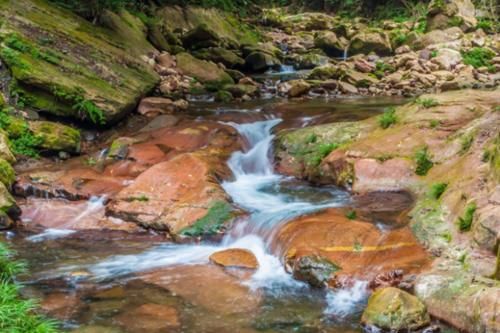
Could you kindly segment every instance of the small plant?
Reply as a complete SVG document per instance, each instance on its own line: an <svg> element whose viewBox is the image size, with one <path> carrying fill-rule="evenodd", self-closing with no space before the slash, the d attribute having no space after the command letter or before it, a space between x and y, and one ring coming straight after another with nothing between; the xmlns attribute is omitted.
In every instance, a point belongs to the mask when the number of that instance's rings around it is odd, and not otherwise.
<svg viewBox="0 0 500 333"><path fill-rule="evenodd" d="M311 133L306 139L306 143L309 144L318 142L317 141L317 135L313 133Z"/></svg>
<svg viewBox="0 0 500 333"><path fill-rule="evenodd" d="M38 158L40 156L37 148L42 144L42 138L35 136L27 127L20 137L11 140L11 149L16 155L20 155L34 158Z"/></svg>
<svg viewBox="0 0 500 333"><path fill-rule="evenodd" d="M430 57L433 58L434 58L438 56L438 50L433 50L432 52L431 50Z"/></svg>
<svg viewBox="0 0 500 333"><path fill-rule="evenodd" d="M463 155L468 152L474 141L474 135L472 134L466 134L468 135L464 135L461 139L461 148L459 154L462 155Z"/></svg>
<svg viewBox="0 0 500 333"><path fill-rule="evenodd" d="M378 118L378 122L381 128L386 129L392 125L397 123L396 110L394 107L390 107L385 109L384 113Z"/></svg>
<svg viewBox="0 0 500 333"><path fill-rule="evenodd" d="M425 108L429 108L434 107L439 105L439 103L436 99L432 98L418 98L416 101L417 104L420 105Z"/></svg>
<svg viewBox="0 0 500 333"><path fill-rule="evenodd" d="M376 64L376 67L374 72L375 76L379 78L379 79L383 77L387 72L391 73L395 72L395 70L394 66L387 64L386 63L382 61L378 61Z"/></svg>
<svg viewBox="0 0 500 333"><path fill-rule="evenodd" d="M482 17L478 19L478 22L476 26L476 29L481 29L488 33L492 33L495 32L495 22L488 18Z"/></svg>
<svg viewBox="0 0 500 333"><path fill-rule="evenodd" d="M463 59L464 64L470 65L476 68L483 67L487 67L490 69L495 69L491 61L495 56L495 52L489 49L479 47L475 47L470 50L462 53Z"/></svg>
<svg viewBox="0 0 500 333"><path fill-rule="evenodd" d="M430 196L434 199L439 199L446 190L448 186L448 183L436 183L432 185L430 189Z"/></svg>
<svg viewBox="0 0 500 333"><path fill-rule="evenodd" d="M424 147L424 148L418 150L415 154L416 169L415 171L417 175L421 176L425 176L428 172L433 166L434 164L430 158L430 156L428 152L428 147Z"/></svg>
<svg viewBox="0 0 500 333"><path fill-rule="evenodd" d="M148 202L149 200L149 199L146 195L142 194L138 196L129 197L127 200L133 202L131 201Z"/></svg>
<svg viewBox="0 0 500 333"><path fill-rule="evenodd" d="M463 216L458 218L458 222L459 230L463 232L469 231L471 228L473 221L475 212L477 208L476 204L475 203L471 203L467 205Z"/></svg>
<svg viewBox="0 0 500 333"><path fill-rule="evenodd" d="M94 124L101 125L105 125L106 121L103 110L96 106L92 101L78 97L78 101L73 105L73 109L79 112L85 117L89 118Z"/></svg>
<svg viewBox="0 0 500 333"><path fill-rule="evenodd" d="M421 20L416 24L415 29L414 27L415 32L422 34L427 30L427 22L424 18L424 20Z"/></svg>
<svg viewBox="0 0 500 333"><path fill-rule="evenodd" d="M450 243L452 239L452 237L451 233L447 232L440 235L447 243Z"/></svg>
<svg viewBox="0 0 500 333"><path fill-rule="evenodd" d="M431 120L429 123L429 127L433 129L438 127L440 125L440 121L436 120Z"/></svg>
<svg viewBox="0 0 500 333"><path fill-rule="evenodd" d="M98 163L97 162L96 158L92 157L89 157L85 160L85 164L89 166L94 166Z"/></svg>
<svg viewBox="0 0 500 333"><path fill-rule="evenodd" d="M354 245L353 246L353 250L356 252L362 252L363 248L363 246L359 241L355 241Z"/></svg>
<svg viewBox="0 0 500 333"><path fill-rule="evenodd" d="M350 211L349 211L345 214L346 218L350 219L348 220L353 220L357 218L357 214L356 211L352 210Z"/></svg>

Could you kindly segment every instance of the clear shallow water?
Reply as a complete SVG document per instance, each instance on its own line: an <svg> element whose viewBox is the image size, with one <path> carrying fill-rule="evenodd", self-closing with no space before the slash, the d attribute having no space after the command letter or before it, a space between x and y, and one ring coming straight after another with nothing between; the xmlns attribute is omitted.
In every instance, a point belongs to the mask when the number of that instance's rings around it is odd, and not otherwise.
<svg viewBox="0 0 500 333"><path fill-rule="evenodd" d="M351 288L334 292L314 290L294 280L286 273L280 260L268 249L278 225L294 217L329 207L350 205L350 196L345 192L333 187L316 188L274 173L270 156L275 131L281 128L297 127L329 121L358 119L380 112L389 104L390 100L358 99L330 103L314 101L294 104L249 105L242 108L214 106L192 110L190 116L216 119L235 127L247 143L242 151L234 153L228 162L234 177L221 185L236 203L250 213L248 219L236 225L219 244L178 245L165 243L158 237L113 234L70 232L64 229L46 230L39 235L9 234L13 244L31 265L31 275L24 277L27 282L26 294L44 299L55 316L62 320L68 329L95 329L88 332L163 332L168 331L160 322L150 328L147 323L155 323L155 315L137 314L137 309L148 304L162 305L176 312L177 324L167 328L171 332L360 332L359 316L366 299L366 282L356 282ZM233 275L221 273L208 263L208 258L213 252L228 248L244 248L254 252L259 262L259 269L253 274ZM90 203L74 218L83 218L99 208L98 200ZM138 318L132 324L123 318L134 317Z"/></svg>

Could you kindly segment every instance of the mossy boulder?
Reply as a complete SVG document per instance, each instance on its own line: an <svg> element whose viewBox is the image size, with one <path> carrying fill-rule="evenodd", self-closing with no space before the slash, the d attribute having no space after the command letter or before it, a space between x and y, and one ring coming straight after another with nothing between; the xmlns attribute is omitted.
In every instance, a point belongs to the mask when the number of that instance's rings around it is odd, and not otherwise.
<svg viewBox="0 0 500 333"><path fill-rule="evenodd" d="M193 53L197 58L209 61L216 63L221 63L228 68L242 67L246 61L233 51L224 48L218 47L213 47L200 50Z"/></svg>
<svg viewBox="0 0 500 333"><path fill-rule="evenodd" d="M208 89L213 89L217 90L227 84L233 84L234 82L232 78L227 73L212 62L198 59L189 54L184 52L177 55L177 67L183 74L194 78L198 81L206 85Z"/></svg>
<svg viewBox="0 0 500 333"><path fill-rule="evenodd" d="M270 68L278 67L282 63L276 57L269 53L260 51L254 51L248 55L245 59L245 65L249 71L261 72L269 69Z"/></svg>
<svg viewBox="0 0 500 333"><path fill-rule="evenodd" d="M0 1L0 19L3 23L0 33L0 57L9 69L13 77L10 87L10 93L16 97L20 105L60 116L110 123L118 120L134 109L140 97L154 88L160 78L144 60L146 55L154 51L154 47L146 40L142 23L128 13L105 13L104 18L105 26L97 26L72 13L44 1L30 0L21 0L13 2Z"/></svg>
<svg viewBox="0 0 500 333"><path fill-rule="evenodd" d="M469 31L476 27L477 23L475 16L476 11L473 2L470 0L433 0L429 3L427 19L427 30L430 31L438 29L445 29L454 26L460 27L464 31Z"/></svg>
<svg viewBox="0 0 500 333"><path fill-rule="evenodd" d="M80 149L81 136L79 131L71 127L54 122L42 121L33 121L35 122L30 122L29 127L38 143L37 146L42 149L46 149L52 151L63 151L73 153L78 153Z"/></svg>
<svg viewBox="0 0 500 333"><path fill-rule="evenodd" d="M233 85L229 85L224 87L225 90L229 92L232 96L236 98L240 98L246 95L251 96L253 96L257 94L259 90L257 86L252 85L240 84L237 84Z"/></svg>
<svg viewBox="0 0 500 333"><path fill-rule="evenodd" d="M10 188L14 182L16 178L14 169L12 167L9 162L1 158L0 159L0 182L8 188Z"/></svg>
<svg viewBox="0 0 500 333"><path fill-rule="evenodd" d="M328 55L334 57L342 57L344 50L347 46L345 42L338 38L334 32L328 31L324 31L317 34L314 39L314 46L322 50Z"/></svg>
<svg viewBox="0 0 500 333"><path fill-rule="evenodd" d="M381 56L386 56L392 54L392 47L390 39L388 34L384 32L372 31L365 31L357 34L352 38L348 49L349 51L349 55L362 54L368 54L373 52Z"/></svg>
<svg viewBox="0 0 500 333"><path fill-rule="evenodd" d="M209 27L206 23L202 23L186 33L182 38L183 44L186 49L198 49L210 47L216 47L221 45L222 41L217 32Z"/></svg>
<svg viewBox="0 0 500 333"><path fill-rule="evenodd" d="M317 67L312 70L308 77L309 80L320 80L337 79L342 76L345 72L345 69L342 68L338 66L331 64L325 64L327 65Z"/></svg>
<svg viewBox="0 0 500 333"><path fill-rule="evenodd" d="M400 289L390 287L380 289L374 292L370 297L366 308L363 313L361 321L365 326L372 326L386 330L395 331L400 331L404 330L413 331L424 327L430 324L430 318L425 306L418 298Z"/></svg>
<svg viewBox="0 0 500 333"><path fill-rule="evenodd" d="M15 157L11 151L10 146L10 144L7 133L2 130L0 130L0 158L5 160L9 162L9 163L13 163L16 161Z"/></svg>
<svg viewBox="0 0 500 333"><path fill-rule="evenodd" d="M299 55L299 56L293 59L292 59L294 63L294 67L297 69L312 69L316 67L325 65L329 62L330 58L324 55L318 53L310 52L312 53L307 53L303 55Z"/></svg>
<svg viewBox="0 0 500 333"><path fill-rule="evenodd" d="M317 256L304 256L294 262L293 273L294 278L309 283L311 286L320 288L325 286L325 284L329 281L333 274L342 269L337 265L329 261L328 259Z"/></svg>

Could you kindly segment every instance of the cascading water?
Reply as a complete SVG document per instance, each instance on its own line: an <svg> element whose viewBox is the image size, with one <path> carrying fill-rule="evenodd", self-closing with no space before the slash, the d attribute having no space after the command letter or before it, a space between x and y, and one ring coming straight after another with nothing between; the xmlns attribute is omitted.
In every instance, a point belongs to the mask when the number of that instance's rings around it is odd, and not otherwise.
<svg viewBox="0 0 500 333"><path fill-rule="evenodd" d="M247 283L251 288L270 287L278 285L287 286L303 286L303 284L294 280L285 271L278 257L268 251L274 233L279 225L294 217L325 208L343 205L350 199L346 193L336 189L328 189L327 199L314 203L290 194L285 194L273 190L291 180L274 172L272 160L270 156L274 136L272 132L273 128L280 123L281 118L242 124L227 123L238 130L247 145L246 149L233 153L228 164L234 176L233 180L224 182L222 186L237 205L250 212L250 218L227 235L219 245L166 245L157 247L139 255L114 256L89 268L92 273L99 280L160 267L208 262L208 257L214 252L229 248L243 248L253 252L259 263L259 268Z"/></svg>

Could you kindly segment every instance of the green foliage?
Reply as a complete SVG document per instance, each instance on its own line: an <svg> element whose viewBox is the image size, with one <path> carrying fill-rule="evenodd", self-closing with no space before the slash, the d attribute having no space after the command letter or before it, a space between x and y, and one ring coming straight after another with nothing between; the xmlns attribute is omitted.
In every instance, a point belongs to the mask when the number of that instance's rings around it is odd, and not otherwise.
<svg viewBox="0 0 500 333"><path fill-rule="evenodd" d="M470 50L462 53L463 59L464 64L471 65L475 68L483 67L487 67L490 69L494 69L493 65L491 61L495 56L495 52L489 49L485 48L475 47Z"/></svg>
<svg viewBox="0 0 500 333"><path fill-rule="evenodd" d="M337 149L339 145L335 143L324 143L320 144L315 147L315 151L309 156L308 157L306 161L307 165L315 167L319 165L324 158L330 154L333 150Z"/></svg>
<svg viewBox="0 0 500 333"><path fill-rule="evenodd" d="M458 222L459 230L463 232L468 231L470 230L473 222L475 212L477 208L477 207L475 203L471 203L466 206L463 216L458 218Z"/></svg>
<svg viewBox="0 0 500 333"><path fill-rule="evenodd" d="M353 211L350 211L345 214L346 218L350 219L348 220L353 220L357 218L357 214L356 211L352 210Z"/></svg>
<svg viewBox="0 0 500 333"><path fill-rule="evenodd" d="M0 243L0 331L14 333L56 333L57 331L55 322L46 319L34 313L37 307L33 301L27 300L22 300L19 295L19 287L14 281L14 276L25 271L25 265L21 262L16 262L12 260L12 253L4 244Z"/></svg>
<svg viewBox="0 0 500 333"><path fill-rule="evenodd" d="M16 67L20 69L27 70L31 67L30 66L27 62L22 59L21 60L21 55L19 52L7 47L2 47L0 50L0 56L5 63L10 67Z"/></svg>
<svg viewBox="0 0 500 333"><path fill-rule="evenodd" d="M433 128L437 128L440 124L440 121L436 120L431 120L429 123L430 128L435 129Z"/></svg>
<svg viewBox="0 0 500 333"><path fill-rule="evenodd" d="M97 106L91 101L80 97L73 106L73 109L79 111L83 118L87 118L91 120L94 124L101 125L105 125L106 121L103 110Z"/></svg>
<svg viewBox="0 0 500 333"><path fill-rule="evenodd" d="M381 128L386 129L392 125L397 123L397 119L396 114L395 115L396 110L394 107L390 107L385 109L384 113L378 118L378 122Z"/></svg>
<svg viewBox="0 0 500 333"><path fill-rule="evenodd" d="M381 61L377 61L376 66L374 73L379 79L383 77L384 77L387 72L391 73L395 72L395 68L391 65L384 63L386 62Z"/></svg>
<svg viewBox="0 0 500 333"><path fill-rule="evenodd" d="M55 65L60 64L61 58L51 50L44 51L34 46L25 40L21 39L20 37L15 34L11 34L5 38L4 43L7 47L13 50L26 54L30 55L33 59L40 59ZM26 67L26 64L23 66Z"/></svg>
<svg viewBox="0 0 500 333"><path fill-rule="evenodd" d="M198 220L191 226L183 229L180 233L183 236L197 237L202 236L209 236L214 235L218 233L223 229L224 223L228 221L232 216L232 207L227 203L222 201L218 201L213 204L209 209L206 215Z"/></svg>
<svg viewBox="0 0 500 333"><path fill-rule="evenodd" d="M478 22L476 26L477 29L481 29L488 33L493 33L498 31L498 23L493 20L489 18L484 17L480 17L479 19L478 17Z"/></svg>
<svg viewBox="0 0 500 333"><path fill-rule="evenodd" d="M432 98L418 98L416 101L417 104L420 105L425 108L429 108L434 107L439 105L439 103L436 99Z"/></svg>
<svg viewBox="0 0 500 333"><path fill-rule="evenodd" d="M416 25L414 29L417 33L424 34L427 29L427 21L425 20L420 20Z"/></svg>
<svg viewBox="0 0 500 333"><path fill-rule="evenodd" d="M474 134L472 133L471 133L464 135L461 139L461 144L460 155L462 155L468 152L474 141Z"/></svg>
<svg viewBox="0 0 500 333"><path fill-rule="evenodd" d="M446 190L448 186L448 183L436 183L432 185L429 193L432 198L437 200L438 199L439 199Z"/></svg>
<svg viewBox="0 0 500 333"><path fill-rule="evenodd" d="M428 152L428 147L425 147L420 149L416 152L414 157L416 165L416 169L415 171L417 175L421 176L425 176L428 172L433 166L434 164L430 158L430 156Z"/></svg>
<svg viewBox="0 0 500 333"><path fill-rule="evenodd" d="M433 50L432 52L431 50L430 57L433 58L434 58L438 56L438 50Z"/></svg>
<svg viewBox="0 0 500 333"><path fill-rule="evenodd" d="M142 194L138 196L129 197L127 200L127 201L131 201L148 202L149 200L149 199L146 195Z"/></svg>
<svg viewBox="0 0 500 333"><path fill-rule="evenodd" d="M4 130L9 134L10 142L10 148L14 154L19 155L35 158L39 158L39 153L37 147L42 143L42 139L34 135L26 122L19 122L19 126L16 129L15 133L11 133L10 128L11 124L16 120L14 117L9 115L7 109L3 109L0 113L0 128Z"/></svg>

